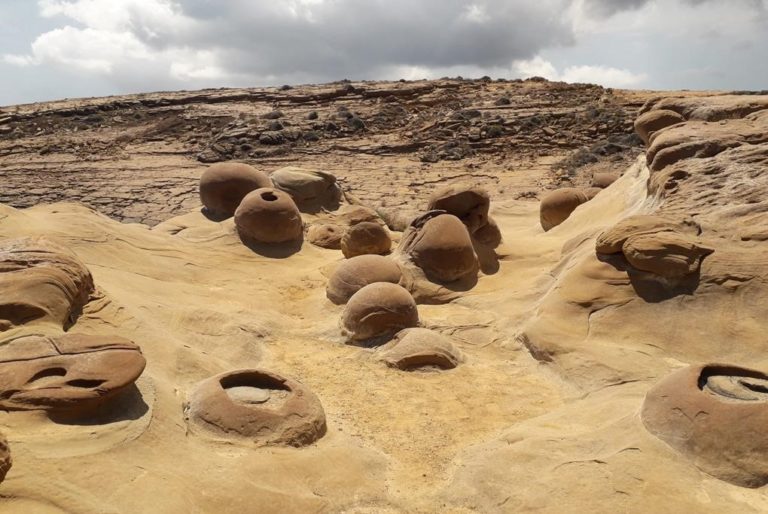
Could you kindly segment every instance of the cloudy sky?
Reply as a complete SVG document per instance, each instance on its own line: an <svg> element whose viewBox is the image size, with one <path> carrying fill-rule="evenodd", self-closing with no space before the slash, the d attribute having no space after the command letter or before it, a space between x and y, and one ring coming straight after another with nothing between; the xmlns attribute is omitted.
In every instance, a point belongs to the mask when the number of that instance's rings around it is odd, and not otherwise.
<svg viewBox="0 0 768 514"><path fill-rule="evenodd" d="M768 89L768 0L36 0L0 0L0 105L64 98L148 91L312 83L343 79L416 79L449 76L512 78L536 75L573 82L594 82L613 87L668 89Z"/></svg>

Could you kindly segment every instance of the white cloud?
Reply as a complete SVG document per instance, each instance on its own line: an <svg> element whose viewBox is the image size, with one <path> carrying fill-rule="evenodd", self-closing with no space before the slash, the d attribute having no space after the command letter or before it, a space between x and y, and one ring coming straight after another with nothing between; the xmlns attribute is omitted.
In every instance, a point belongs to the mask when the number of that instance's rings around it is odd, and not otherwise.
<svg viewBox="0 0 768 514"><path fill-rule="evenodd" d="M593 83L608 87L627 88L636 86L647 80L647 75L643 73L635 73L629 70L597 65L584 65L570 66L559 72L553 64L539 56L529 60L518 61L513 64L514 72L524 78L535 76L540 76L550 80L570 82Z"/></svg>

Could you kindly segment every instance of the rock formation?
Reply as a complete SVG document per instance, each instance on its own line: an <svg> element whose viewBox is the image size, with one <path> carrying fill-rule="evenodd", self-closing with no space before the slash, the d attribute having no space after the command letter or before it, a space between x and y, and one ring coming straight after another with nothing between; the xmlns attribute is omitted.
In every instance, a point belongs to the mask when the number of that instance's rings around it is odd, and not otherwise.
<svg viewBox="0 0 768 514"><path fill-rule="evenodd" d="M235 212L235 223L238 232L244 239L267 244L295 241L301 238L303 229L301 216L294 202L287 193L273 188L262 188L251 192L243 200Z"/></svg>
<svg viewBox="0 0 768 514"><path fill-rule="evenodd" d="M635 131L647 146L655 133L665 128L686 121L679 113L669 110L662 109L647 112L637 118L634 123Z"/></svg>
<svg viewBox="0 0 768 514"><path fill-rule="evenodd" d="M312 244L324 248L337 250L341 249L341 240L344 234L345 230L342 226L333 223L312 224L307 230L307 240Z"/></svg>
<svg viewBox="0 0 768 514"><path fill-rule="evenodd" d="M199 383L189 397L185 412L188 424L219 439L232 440L258 445L293 446L297 447L309 445L321 438L326 432L325 413L319 400L309 389L296 381L265 370L247 369L227 372L214 376Z"/></svg>
<svg viewBox="0 0 768 514"><path fill-rule="evenodd" d="M345 231L341 241L341 249L346 259L361 255L368 254L372 254L383 255L389 253L391 246L391 238L385 227L378 223L370 222L362 222L351 226Z"/></svg>
<svg viewBox="0 0 768 514"><path fill-rule="evenodd" d="M86 302L94 288L92 276L88 269L72 252L44 238L21 238L7 240L0 242L0 332L33 322L50 324L56 327L68 326Z"/></svg>
<svg viewBox="0 0 768 514"><path fill-rule="evenodd" d="M418 310L415 301L409 292L399 285L386 282L376 282L363 287L351 296L342 314L341 322L342 332L351 342L358 342L390 336L403 329L417 326L419 322Z"/></svg>
<svg viewBox="0 0 768 514"><path fill-rule="evenodd" d="M390 258L378 255L369 254L353 257L343 261L336 269L331 276L326 289L326 295L335 304L345 304L358 291L367 285L379 282L386 282L397 284L402 280L402 273L397 263Z"/></svg>
<svg viewBox="0 0 768 514"><path fill-rule="evenodd" d="M431 196L428 203L427 211L441 210L458 218L466 225L471 234L487 224L489 218L490 198L487 192L480 188L472 187L462 184L454 184L436 190Z"/></svg>
<svg viewBox="0 0 768 514"><path fill-rule="evenodd" d="M462 354L448 338L434 331L423 328L409 328L401 331L396 334L392 341L378 348L378 358L390 366L405 370L411 370L430 367L444 369L456 368L463 359Z"/></svg>
<svg viewBox="0 0 768 514"><path fill-rule="evenodd" d="M746 487L761 487L768 483L768 434L765 429L768 419L768 376L758 371L720 364L690 366L670 374L648 392L642 408L642 420L649 431L683 454L704 471L723 480Z"/></svg>
<svg viewBox="0 0 768 514"><path fill-rule="evenodd" d="M543 229L547 231L559 225L567 219L577 207L590 200L590 197L583 190L575 188L563 188L550 192L541 200L540 207L540 222ZM596 194L599 190L590 192Z"/></svg>
<svg viewBox="0 0 768 514"><path fill-rule="evenodd" d="M590 183L591 187L604 189L614 183L619 177L619 173L605 172L600 173L595 173L592 177L592 179Z"/></svg>
<svg viewBox="0 0 768 514"><path fill-rule="evenodd" d="M201 174L199 189L201 202L212 214L229 217L233 215L245 196L252 191L262 188L271 187L272 183L266 174L247 164L236 162L224 162L213 164Z"/></svg>
<svg viewBox="0 0 768 514"><path fill-rule="evenodd" d="M0 408L8 410L70 410L94 407L132 385L144 370L146 362L138 346L124 338L112 336L95 336L79 334L68 334L57 337L23 336L5 342L0 353Z"/></svg>
<svg viewBox="0 0 768 514"><path fill-rule="evenodd" d="M282 190L290 195L301 212L308 212L312 213L320 211L321 209L334 210L338 208L341 196L341 190L334 175L323 171L307 170L297 167L290 166L276 170L270 176L275 188Z"/></svg>
<svg viewBox="0 0 768 514"><path fill-rule="evenodd" d="M478 268L478 262L469 233L465 225L455 216L439 211L432 211L414 220L403 236L398 251L410 258L416 266L423 270L427 277L438 282L451 282L477 274Z"/></svg>

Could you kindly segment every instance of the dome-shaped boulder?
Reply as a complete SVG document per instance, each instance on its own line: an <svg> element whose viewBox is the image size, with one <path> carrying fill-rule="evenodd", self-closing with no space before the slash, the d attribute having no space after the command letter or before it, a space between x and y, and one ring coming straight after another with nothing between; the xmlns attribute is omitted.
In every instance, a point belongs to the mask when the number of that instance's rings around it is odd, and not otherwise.
<svg viewBox="0 0 768 514"><path fill-rule="evenodd" d="M452 369L459 365L463 358L461 351L446 337L441 334L425 328L409 328L401 331L396 334L392 341L380 347L377 351L379 359L390 366L405 370L412 370L422 368Z"/></svg>
<svg viewBox="0 0 768 514"><path fill-rule="evenodd" d="M385 255L391 250L391 238L386 228L379 223L369 222L361 222L347 228L341 240L341 249L346 259L360 255L369 254Z"/></svg>
<svg viewBox="0 0 768 514"><path fill-rule="evenodd" d="M565 221L579 205L585 203L590 199L583 190L575 188L562 188L550 192L543 197L540 203L540 222L543 229L547 231L559 225Z"/></svg>
<svg viewBox="0 0 768 514"><path fill-rule="evenodd" d="M328 210L334 210L338 207L341 196L341 191L334 175L321 171L304 169L297 167L285 167L274 171L270 176L275 187L289 194L301 212L317 212L324 208Z"/></svg>
<svg viewBox="0 0 768 514"><path fill-rule="evenodd" d="M350 341L363 341L375 338L390 336L403 329L417 326L419 321L417 306L411 294L405 289L399 285L386 282L377 282L365 286L352 295L343 312L341 320L342 331Z"/></svg>
<svg viewBox="0 0 768 514"><path fill-rule="evenodd" d="M302 219L297 207L289 195L282 191L272 188L262 188L251 192L245 197L235 213L235 224L240 235L245 239L261 243L281 243L300 239L303 231Z"/></svg>
<svg viewBox="0 0 768 514"><path fill-rule="evenodd" d="M336 269L331 276L326 289L326 295L333 303L344 304L358 291L367 285L378 282L386 282L396 284L402 280L402 273L399 266L393 259L378 255L368 254L354 257L343 261Z"/></svg>
<svg viewBox="0 0 768 514"><path fill-rule="evenodd" d="M247 164L236 162L224 162L214 164L205 170L201 176L199 190L201 202L207 210L217 215L232 216L244 197L252 191L258 189L272 186L269 177L264 173Z"/></svg>

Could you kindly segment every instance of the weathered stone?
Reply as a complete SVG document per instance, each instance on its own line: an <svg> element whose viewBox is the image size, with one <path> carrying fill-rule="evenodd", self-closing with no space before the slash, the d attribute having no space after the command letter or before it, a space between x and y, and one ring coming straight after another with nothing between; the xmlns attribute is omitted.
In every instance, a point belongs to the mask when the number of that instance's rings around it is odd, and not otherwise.
<svg viewBox="0 0 768 514"><path fill-rule="evenodd" d="M423 328L409 328L401 331L396 334L393 340L378 348L378 358L390 366L405 370L410 370L427 367L434 367L444 369L453 369L463 360L462 354L448 338L434 331Z"/></svg>
<svg viewBox="0 0 768 514"><path fill-rule="evenodd" d="M386 282L377 282L363 287L350 298L344 310L341 320L342 332L350 341L363 341L375 338L390 336L403 329L417 326L419 321L418 313L415 301L409 292L399 285Z"/></svg>
<svg viewBox="0 0 768 514"><path fill-rule="evenodd" d="M648 145L651 138L657 131L675 124L680 123L685 121L684 117L676 112L662 109L663 110L652 110L641 115L635 120L634 125L635 131L639 137L643 140L644 144Z"/></svg>
<svg viewBox="0 0 768 514"><path fill-rule="evenodd" d="M468 186L463 184L457 184L438 189L431 196L426 210L442 210L460 219L472 233L488 223L490 203L490 198L487 192L481 188Z"/></svg>
<svg viewBox="0 0 768 514"><path fill-rule="evenodd" d="M310 226L307 232L307 239L310 243L323 248L337 250L341 249L341 239L346 229L336 224L330 223L321 223Z"/></svg>
<svg viewBox="0 0 768 514"><path fill-rule="evenodd" d="M23 238L3 241L0 245L0 332L32 322L49 323L60 328L70 325L79 311L87 302L94 287L92 276L86 266L70 251L44 238Z"/></svg>
<svg viewBox="0 0 768 514"><path fill-rule="evenodd" d="M13 462L9 446L7 440L4 435L0 434L0 483L4 480L9 470L11 469Z"/></svg>
<svg viewBox="0 0 768 514"><path fill-rule="evenodd" d="M765 429L768 424L768 376L758 371L723 364L708 364L691 366L674 372L662 380L647 393L641 412L642 421L650 432L684 455L703 471L723 480L745 487L759 487L768 484L768 433Z"/></svg>
<svg viewBox="0 0 768 514"><path fill-rule="evenodd" d="M601 189L609 187L612 184L621 176L617 173L609 172L604 172L602 173L597 173L593 174L592 179L590 185L594 188L601 188Z"/></svg>
<svg viewBox="0 0 768 514"><path fill-rule="evenodd" d="M244 369L220 374L200 382L190 396L185 411L187 422L195 429L200 429L216 438L237 440L257 445L300 446L311 444L321 438L326 432L325 414L319 399L306 387L294 380L264 370Z"/></svg>
<svg viewBox="0 0 768 514"><path fill-rule="evenodd" d="M353 257L342 262L331 276L326 289L326 295L333 302L337 304L344 304L360 289L370 284L380 282L399 283L402 278L402 273L397 263L390 258L379 255L368 254Z"/></svg>
<svg viewBox="0 0 768 514"><path fill-rule="evenodd" d="M305 212L317 212L322 209L333 210L338 208L341 196L341 191L335 177L331 174L322 171L308 170L297 167L285 167L275 171L270 176L275 187L289 194L293 199L300 211Z"/></svg>
<svg viewBox="0 0 768 514"><path fill-rule="evenodd" d="M138 346L126 339L114 336L98 336L78 334L66 334L58 337L26 336L13 339L0 345L0 408L8 410L69 410L96 406L133 384L143 371L146 363Z"/></svg>
<svg viewBox="0 0 768 514"><path fill-rule="evenodd" d="M262 188L249 193L243 200L235 213L235 224L239 233L243 238L261 243L281 243L300 239L303 231L302 219L298 209L289 195L282 191L272 188Z"/></svg>
<svg viewBox="0 0 768 514"><path fill-rule="evenodd" d="M204 171L200 180L200 199L204 206L213 213L219 215L232 216L244 197L250 192L260 188L271 187L271 182L266 174L244 163L232 162L215 163Z"/></svg>
<svg viewBox="0 0 768 514"><path fill-rule="evenodd" d="M713 249L704 246L684 235L673 232L657 232L630 236L622 247L624 255L629 263L637 269L668 278L680 277L695 273L700 266L701 258L712 253Z"/></svg>
<svg viewBox="0 0 768 514"><path fill-rule="evenodd" d="M362 222L351 226L345 231L341 241L341 249L345 257L348 258L366 254L374 254L383 255L389 253L391 246L391 239L389 233L381 224L372 222Z"/></svg>
<svg viewBox="0 0 768 514"><path fill-rule="evenodd" d="M575 188L563 188L552 191L542 198L540 205L540 222L543 229L547 231L559 225L566 220L579 205L586 203L589 199L583 190Z"/></svg>

